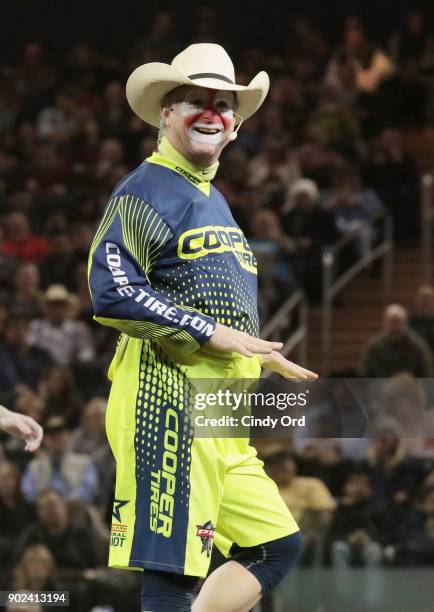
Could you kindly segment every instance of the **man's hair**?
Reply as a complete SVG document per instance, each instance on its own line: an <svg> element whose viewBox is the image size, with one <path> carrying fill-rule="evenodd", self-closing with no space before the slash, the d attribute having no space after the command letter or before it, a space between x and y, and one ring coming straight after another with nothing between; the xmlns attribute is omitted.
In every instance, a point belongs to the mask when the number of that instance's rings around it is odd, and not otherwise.
<svg viewBox="0 0 434 612"><path fill-rule="evenodd" d="M264 460L267 467L275 467L280 465L287 461L293 461L297 467L297 460L295 454L289 451L283 450L274 453L265 458Z"/></svg>

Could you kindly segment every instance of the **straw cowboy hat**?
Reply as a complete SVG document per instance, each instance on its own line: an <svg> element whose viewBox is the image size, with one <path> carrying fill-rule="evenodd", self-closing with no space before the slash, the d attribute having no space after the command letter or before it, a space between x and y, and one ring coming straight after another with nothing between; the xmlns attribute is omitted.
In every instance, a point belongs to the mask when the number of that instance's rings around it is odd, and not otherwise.
<svg viewBox="0 0 434 612"><path fill-rule="evenodd" d="M192 44L174 58L171 64L156 62L144 64L135 69L128 79L126 87L126 96L132 109L140 119L154 126L159 128L161 102L170 91L179 86L186 85L236 92L238 103L237 112L244 120L251 116L261 105L267 94L269 87L269 78L266 72L262 71L257 74L247 86L236 84L234 66L228 54L220 45L208 43Z"/></svg>

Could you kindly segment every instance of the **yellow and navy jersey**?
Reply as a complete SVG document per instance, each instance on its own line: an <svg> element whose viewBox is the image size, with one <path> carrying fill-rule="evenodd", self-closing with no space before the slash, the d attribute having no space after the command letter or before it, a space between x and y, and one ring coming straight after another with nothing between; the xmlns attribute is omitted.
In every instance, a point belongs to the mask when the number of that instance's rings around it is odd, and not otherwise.
<svg viewBox="0 0 434 612"><path fill-rule="evenodd" d="M96 320L123 332L109 371L112 382L106 417L107 435L116 460L116 496L113 515L109 562L112 567L145 568L203 576L208 566L199 534L210 521L216 522L218 509L213 496L203 493L217 487L211 475L224 473L226 457L242 456L243 463L254 454L246 439L232 440L230 445L217 440L208 441L195 437L191 419L195 379L211 379L218 385L221 378L257 378L260 373L260 357L248 358L237 353L222 354L205 345L218 322L253 335L258 334L256 261L224 198L209 182L216 168L198 169L183 158L163 139L158 151L123 180L114 191L95 235L89 258L89 281Z"/></svg>
<svg viewBox="0 0 434 612"><path fill-rule="evenodd" d="M106 208L92 245L89 261L89 281L96 321L111 326L132 337L156 340L166 337L185 353L192 353L208 340L218 322L253 335L258 335L257 290L257 270L255 258L241 230L236 224L226 201L218 190L181 165L155 154L131 173L116 187Z"/></svg>

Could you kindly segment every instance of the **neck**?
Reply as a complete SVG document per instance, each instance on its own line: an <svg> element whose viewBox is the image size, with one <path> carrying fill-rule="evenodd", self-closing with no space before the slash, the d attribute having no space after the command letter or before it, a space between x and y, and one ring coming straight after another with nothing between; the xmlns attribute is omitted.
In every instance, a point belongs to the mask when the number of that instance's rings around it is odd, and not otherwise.
<svg viewBox="0 0 434 612"><path fill-rule="evenodd" d="M146 161L164 166L178 173L208 196L210 192L210 182L214 177L217 171L219 164L216 162L210 165L203 165L188 159L174 147L167 137L164 136L158 146L158 150L151 155Z"/></svg>
<svg viewBox="0 0 434 612"><path fill-rule="evenodd" d="M182 145L172 138L171 134L164 137L169 143L174 150L175 150L189 163L200 169L206 169L214 165L218 160L218 155L210 157L210 156L203 153L198 153L189 155L182 151ZM164 142L163 145L164 148Z"/></svg>
<svg viewBox="0 0 434 612"><path fill-rule="evenodd" d="M214 177L219 164L217 160L208 158L200 155L193 159L187 157L180 151L180 147L175 144L168 136L163 136L159 144L158 149L159 152L170 159L171 158L184 164L191 167L194 171L202 174L205 170L205 174L207 177L210 170L212 173L212 178Z"/></svg>

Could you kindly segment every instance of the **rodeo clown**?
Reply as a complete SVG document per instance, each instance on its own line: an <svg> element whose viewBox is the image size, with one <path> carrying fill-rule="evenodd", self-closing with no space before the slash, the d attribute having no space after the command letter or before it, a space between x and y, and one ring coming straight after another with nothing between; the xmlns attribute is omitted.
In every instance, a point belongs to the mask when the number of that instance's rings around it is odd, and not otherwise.
<svg viewBox="0 0 434 612"><path fill-rule="evenodd" d="M108 374L112 382L107 415L107 434L117 465L109 566L143 571L142 612L247 612L285 576L294 563L300 548L300 530L247 439L196 437L189 421L190 409L185 397L189 379L258 379L262 367L294 380L315 379L317 375L285 359L279 352L283 344L259 339L256 260L224 197L212 186L222 148L235 139L241 123L258 110L268 93L269 77L262 71L246 86L236 84L233 63L224 49L216 44L193 44L176 56L171 64L149 63L136 68L127 81L126 93L129 104L141 120L159 128L158 149L116 186L98 227L89 255L89 283L96 320L122 332ZM228 561L209 575L195 600L199 580L207 575L213 541Z"/></svg>

